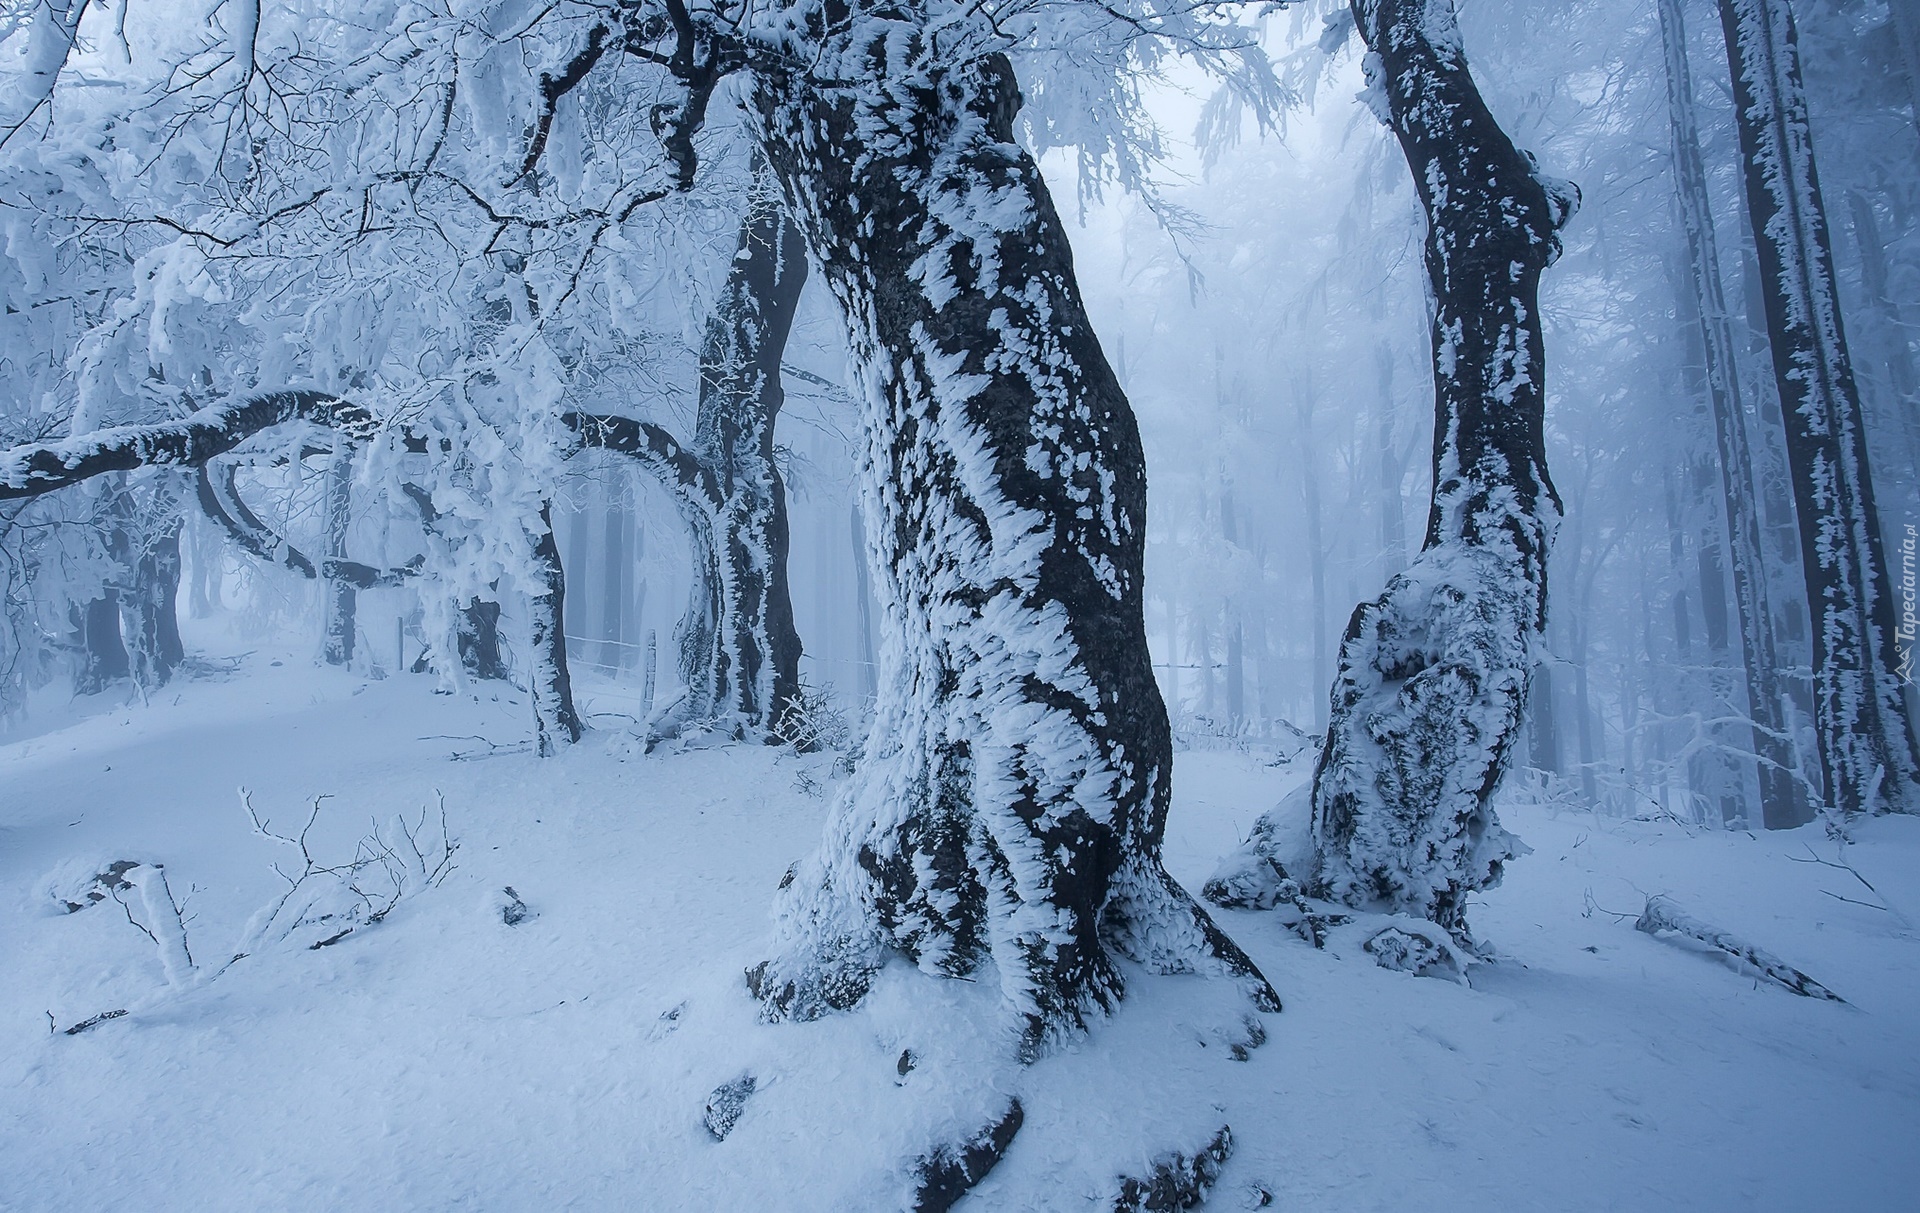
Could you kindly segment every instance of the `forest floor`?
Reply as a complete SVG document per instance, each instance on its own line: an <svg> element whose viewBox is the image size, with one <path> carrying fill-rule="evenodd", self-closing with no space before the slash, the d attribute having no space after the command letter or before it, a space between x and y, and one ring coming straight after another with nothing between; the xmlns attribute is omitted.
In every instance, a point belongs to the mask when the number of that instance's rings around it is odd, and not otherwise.
<svg viewBox="0 0 1920 1213"><path fill-rule="evenodd" d="M225 674L203 671L139 705L110 694L46 708L0 737L0 1209L860 1210L900 1208L915 1155L989 1121L1017 1094L1027 1118L1005 1159L962 1209L1073 1210L1109 1205L1117 1182L1163 1151L1193 1152L1226 1123L1237 1145L1208 1207L1343 1210L1913 1209L1920 1177L1920 820L1872 820L1844 855L1861 875L1808 861L1840 852L1814 829L1757 838L1515 803L1503 817L1534 849L1472 913L1499 953L1464 984L1382 970L1356 948L1316 952L1267 914L1220 914L1286 999L1247 1062L1228 1054L1245 1006L1223 982L1135 973L1125 1007L1073 1047L1019 1070L991 1034L991 983L938 982L896 965L857 1011L811 1024L758 1025L739 976L766 943L770 896L787 864L814 846L836 783L832 759L744 746L643 755L615 719L554 761L516 751L526 711L510 692L436 696L428 676L369 681L263 645ZM330 946L312 947L347 918L309 924L221 970L251 916L286 887L270 866L300 855L253 832L237 788L276 832L295 832L325 794L309 843L320 864L342 862L377 822L444 803L456 868ZM1252 752L1181 753L1166 860L1189 888L1305 772ZM1805 969L1848 1003L1803 999L1704 954L1634 931L1631 918L1655 892ZM196 968L168 977L137 890L69 914L63 905L115 859L164 864ZM757 1086L725 1142L701 1124L709 1091L750 1072ZM531 910L517 926L502 921L505 885ZM121 1007L130 1013L69 1036L72 1025Z"/></svg>

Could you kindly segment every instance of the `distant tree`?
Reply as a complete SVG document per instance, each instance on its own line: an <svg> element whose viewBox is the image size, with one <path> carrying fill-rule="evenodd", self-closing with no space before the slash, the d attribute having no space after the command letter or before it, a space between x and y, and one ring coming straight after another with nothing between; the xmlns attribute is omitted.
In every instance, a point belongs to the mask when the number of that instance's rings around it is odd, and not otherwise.
<svg viewBox="0 0 1920 1213"><path fill-rule="evenodd" d="M1660 0L1659 9L1677 204L1687 246L1687 285L1694 299L1717 464L1706 462L1692 470L1695 479L1718 490L1735 610L1752 752L1757 756L1762 819L1769 828L1791 828L1809 820L1809 798L1798 783L1773 632L1766 547L1761 536L1761 511L1742 398L1732 314L1722 281L1710 192L1700 146L1691 73L1687 57L1683 6L1679 0ZM1703 556L1702 585L1714 584L1721 577L1718 541Z"/></svg>
<svg viewBox="0 0 1920 1213"><path fill-rule="evenodd" d="M1792 9L1786 0L1720 0L1719 7L1731 71L1749 218L1759 257L1768 336L1783 417L1808 604L1813 614L1814 725L1829 812L1839 818L1863 812L1920 811L1920 759L1901 684L1895 604L1876 507L1864 416L1849 354L1834 277L1833 260L1808 118Z"/></svg>

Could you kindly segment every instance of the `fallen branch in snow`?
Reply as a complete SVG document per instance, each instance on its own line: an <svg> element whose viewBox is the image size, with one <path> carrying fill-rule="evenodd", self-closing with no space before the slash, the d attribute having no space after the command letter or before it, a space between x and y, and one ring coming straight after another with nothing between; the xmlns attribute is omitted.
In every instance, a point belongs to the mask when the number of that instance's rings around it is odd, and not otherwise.
<svg viewBox="0 0 1920 1213"><path fill-rule="evenodd" d="M1689 938L1730 956L1759 972L1764 977L1799 995L1845 1003L1844 999L1810 977L1764 950L1736 936L1693 918L1682 911L1670 900L1661 896L1649 897L1645 910L1635 924L1636 929L1657 937L1667 934L1675 934Z"/></svg>
<svg viewBox="0 0 1920 1213"><path fill-rule="evenodd" d="M327 797L317 796L298 835L277 834L255 813L248 790L242 788L239 796L256 835L300 851L303 863L297 875L273 865L288 887L249 919L236 946L217 968L200 967L193 959L181 903L173 895L162 864L121 861L95 877L101 897L88 890L86 903L64 900L70 911L109 897L123 907L129 923L153 941L167 979L166 990L130 1006L96 1014L64 1030L74 1036L102 1022L161 1004L168 997L211 982L240 960L288 939L303 927L317 928L307 951L337 944L358 929L382 922L403 899L441 883L452 870L459 844L447 831L444 797L440 797L436 840L430 833L426 809L411 823L397 814L384 829L378 825L357 843L351 859L328 865L316 860L307 840ZM138 890L141 917L120 892Z"/></svg>
<svg viewBox="0 0 1920 1213"><path fill-rule="evenodd" d="M286 938L303 925L322 925L328 936L308 945L309 950L335 944L358 927L381 923L405 896L438 884L451 872L459 844L447 832L444 796L438 796L438 842L428 840L426 809L412 826L397 814L388 824L385 836L377 825L357 843L353 857L342 864L324 865L314 859L307 840L327 796L316 797L306 822L297 837L273 833L254 810L249 790L240 789L241 801L257 835L300 851L304 864L298 876L273 866L289 887L271 906L255 913L232 960L240 959L278 930L277 940ZM318 894L302 897L301 892L317 877L333 877L331 885L324 881ZM290 903L300 907L287 922L282 917Z"/></svg>
<svg viewBox="0 0 1920 1213"><path fill-rule="evenodd" d="M481 735L423 735L417 740L474 740L485 746L485 750L456 750L449 754L449 761L470 761L478 758L526 752L531 749L532 743L526 740L505 743L495 742Z"/></svg>

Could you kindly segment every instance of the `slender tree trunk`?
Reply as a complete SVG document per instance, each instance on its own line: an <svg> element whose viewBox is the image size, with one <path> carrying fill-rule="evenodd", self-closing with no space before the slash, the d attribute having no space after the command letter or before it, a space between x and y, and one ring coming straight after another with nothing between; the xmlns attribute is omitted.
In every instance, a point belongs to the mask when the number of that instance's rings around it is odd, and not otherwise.
<svg viewBox="0 0 1920 1213"><path fill-rule="evenodd" d="M573 703L563 623L565 616L565 576L551 522L550 506L543 505L540 516L541 533L533 537L533 562L541 588L529 596L530 625L528 682L534 717L536 753L544 758L579 740L584 730Z"/></svg>
<svg viewBox="0 0 1920 1213"><path fill-rule="evenodd" d="M1920 766L1899 680L1894 603L1873 495L1864 422L1835 292L1830 246L1808 123L1792 12L1784 0L1719 0L1734 89L1736 118L1744 160L1748 210L1761 264L1769 339L1782 408L1808 601L1816 614L1812 626L1815 728L1829 811L1842 817L1868 811L1920 810Z"/></svg>
<svg viewBox="0 0 1920 1213"><path fill-rule="evenodd" d="M1873 203L1864 191L1854 189L1847 194L1852 229L1860 259L1862 292L1868 301L1867 316L1872 347L1877 351L1877 358L1887 415L1884 431L1905 444L1907 467L1920 466L1920 385L1906 334L1916 329L1911 302L1895 300L1889 283L1890 269Z"/></svg>
<svg viewBox="0 0 1920 1213"><path fill-rule="evenodd" d="M1719 489L1739 635L1752 752L1756 755L1763 821L1768 828L1791 828L1811 819L1811 807L1793 772L1796 764L1777 676L1780 663L1775 645L1760 505L1755 496L1756 481L1740 391L1733 321L1722 282L1708 187L1700 149L1681 0L1660 0L1659 9L1664 49L1677 204L1688 247L1689 284L1696 311L1704 363L1706 394L1719 462ZM1700 578L1703 591L1720 588L1717 550L1702 544ZM1711 496L1712 469L1695 470L1697 491ZM1713 640L1713 615L1708 613L1709 641Z"/></svg>
<svg viewBox="0 0 1920 1213"><path fill-rule="evenodd" d="M185 654L178 627L177 602L181 571L180 552L180 518L176 518L143 546L133 563L131 587L121 595L122 632L126 639L134 680L148 691L166 684Z"/></svg>
<svg viewBox="0 0 1920 1213"><path fill-rule="evenodd" d="M821 851L793 873L780 897L775 953L749 977L768 1014L805 1018L858 1001L887 955L898 952L932 973L965 978L991 964L1029 1057L1080 1028L1124 991L1115 952L1160 971L1199 970L1237 974L1269 1008L1278 1002L1251 963L1166 872L1159 857L1172 776L1169 722L1152 675L1143 622L1144 459L1134 418L1091 329L1073 276L1068 239L1035 163L1012 136L1020 94L1003 56L948 66L928 53L914 19L868 13L835 46L832 62L869 86L831 90L762 69L750 95L759 143L847 321L865 398L862 492L885 626L878 717L856 778L834 807ZM890 77L901 62L921 64L911 82Z"/></svg>
<svg viewBox="0 0 1920 1213"><path fill-rule="evenodd" d="M1381 543L1388 576L1399 572L1407 562L1407 543L1402 497L1405 466L1398 453L1394 434L1393 347L1383 341L1376 350L1380 400L1377 429L1381 532Z"/></svg>
<svg viewBox="0 0 1920 1213"><path fill-rule="evenodd" d="M625 666L626 652L624 643L631 557L631 510L621 483L610 481L607 486L604 520L600 623L600 664L616 673ZM624 474L616 480L625 481Z"/></svg>
<svg viewBox="0 0 1920 1213"><path fill-rule="evenodd" d="M1559 251L1558 232L1577 202L1578 190L1543 178L1496 124L1468 73L1451 0L1354 0L1351 11L1369 52L1364 61L1373 111L1389 124L1407 160L1428 221L1425 260L1433 305L1432 340L1436 394L1432 498L1423 550L1376 601L1358 606L1346 632L1333 685L1331 719L1312 787L1313 833L1319 858L1312 884L1332 899L1429 918L1465 938L1465 898L1495 883L1520 846L1499 824L1491 803L1522 730L1536 649L1546 618L1546 563L1561 509L1545 464L1543 346L1537 300L1539 275ZM1208 893L1233 902L1228 882L1215 878ZM1235 854L1226 865L1247 869L1249 855Z"/></svg>
<svg viewBox="0 0 1920 1213"><path fill-rule="evenodd" d="M345 666L352 663L356 634L357 590L342 577L327 575L323 581L323 614L324 620L323 659L328 665ZM351 522L352 448L342 443L330 460L326 472L325 499L326 555L333 560L347 560Z"/></svg>
<svg viewBox="0 0 1920 1213"><path fill-rule="evenodd" d="M1561 747L1551 665L1545 661L1536 666L1530 694L1531 727L1530 742L1532 765L1540 770L1555 774L1562 772Z"/></svg>
<svg viewBox="0 0 1920 1213"><path fill-rule="evenodd" d="M1891 23L1907 88L1916 135L1920 135L1920 13L1910 0L1891 0L1888 6Z"/></svg>
<svg viewBox="0 0 1920 1213"><path fill-rule="evenodd" d="M79 655L79 663L74 676L75 694L95 694L131 673L131 663L120 633L119 591L108 586L96 599L74 608L75 640Z"/></svg>
<svg viewBox="0 0 1920 1213"><path fill-rule="evenodd" d="M582 505L573 511L564 567L572 571L577 590L585 584L586 572L589 567L589 536L592 514ZM569 640L569 656L582 661L587 660L584 638L589 630L584 595L577 592L569 601L565 623ZM579 490L584 498L594 485L590 482Z"/></svg>

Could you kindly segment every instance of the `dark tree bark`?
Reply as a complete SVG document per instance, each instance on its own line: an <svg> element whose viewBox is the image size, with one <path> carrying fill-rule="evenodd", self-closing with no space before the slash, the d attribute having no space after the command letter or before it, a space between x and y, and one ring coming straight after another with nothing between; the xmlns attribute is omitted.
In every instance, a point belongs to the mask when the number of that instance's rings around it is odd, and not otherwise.
<svg viewBox="0 0 1920 1213"><path fill-rule="evenodd" d="M483 680L505 680L509 674L499 644L498 625L501 609L499 603L474 597L461 610L461 621L456 636L456 647L463 668L469 676Z"/></svg>
<svg viewBox="0 0 1920 1213"><path fill-rule="evenodd" d="M837 75L864 83L830 89L770 62L755 72L750 100L759 145L848 325L864 391L866 449L861 476L872 571L884 616L877 718L854 782L834 807L821 850L793 872L779 900L775 953L748 976L766 1015L808 1018L858 1002L889 954L903 955L930 973L965 978L991 964L1030 1058L1123 995L1122 955L1160 972L1201 970L1238 977L1265 1008L1279 1003L1255 967L1166 872L1159 859L1172 777L1168 718L1150 669L1142 611L1145 481L1137 424L1084 314L1064 230L1037 167L1011 135L1020 94L1004 57L948 64L927 52L914 16L870 14L829 40Z"/></svg>
<svg viewBox="0 0 1920 1213"><path fill-rule="evenodd" d="M1519 843L1498 824L1491 802L1522 731L1535 652L1546 618L1546 562L1561 510L1545 465L1543 347L1537 301L1538 277L1559 251L1558 233L1578 201L1571 184L1547 181L1496 124L1468 73L1451 0L1353 0L1352 13L1366 45L1370 103L1391 128L1407 160L1428 220L1425 260L1434 306L1432 329L1436 395L1432 498L1423 550L1376 601L1358 606L1345 634L1331 696L1331 720L1312 784L1313 833L1318 855L1310 883L1332 900L1428 918L1465 937L1464 898L1496 883ZM1230 858L1207 888L1218 901L1253 904L1279 879L1279 862L1260 848L1273 832L1256 828L1254 841Z"/></svg>
<svg viewBox="0 0 1920 1213"><path fill-rule="evenodd" d="M1695 484L1710 496L1709 482L1717 478L1727 546L1746 695L1751 751L1757 758L1763 823L1770 828L1791 828L1811 819L1811 805L1794 776L1795 761L1780 687L1759 504L1740 391L1733 323L1721 276L1707 180L1700 150L1682 7L1678 0L1660 0L1659 10L1665 60L1677 203L1688 246L1688 282L1695 304L1718 467L1699 469ZM1703 592L1720 590L1717 553L1702 545L1700 579ZM1706 611L1710 646L1725 632L1724 624L1715 632L1715 611Z"/></svg>
<svg viewBox="0 0 1920 1213"><path fill-rule="evenodd" d="M775 198L756 188L724 286L707 325L701 352L700 398L693 443L685 446L660 426L627 418L569 414L566 419L585 445L621 451L651 469L673 495L692 538L696 560L689 604L676 630L686 694L654 715L649 732L663 738L692 725L777 742L784 714L798 698L801 644L794 626L787 574L789 532L783 485L775 461L774 431L785 398L779 369L806 276L805 249Z"/></svg>
<svg viewBox="0 0 1920 1213"><path fill-rule="evenodd" d="M1894 601L1874 499L1864 422L1835 291L1831 251L1808 120L1792 12L1785 0L1719 0L1743 158L1749 219L1759 254L1768 333L1783 416L1807 598L1813 611L1814 722L1829 812L1840 816L1889 810L1920 811L1920 764L1899 678Z"/></svg>

